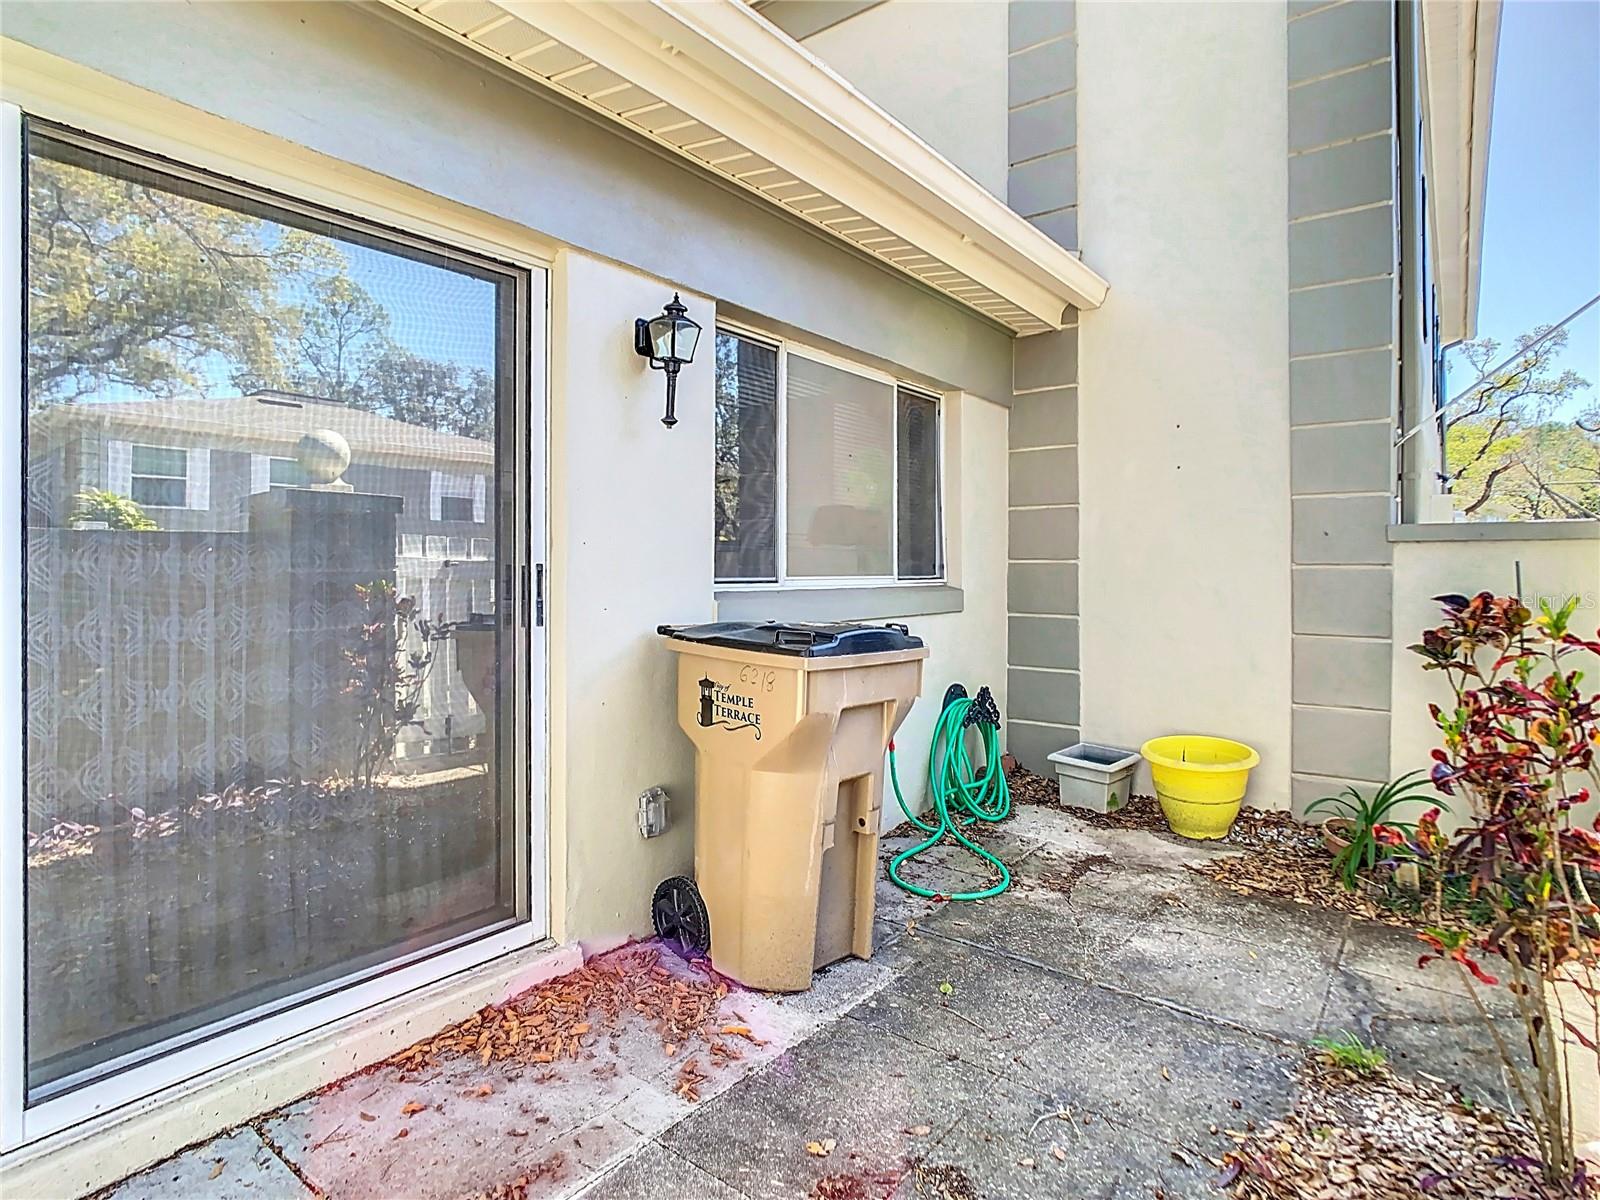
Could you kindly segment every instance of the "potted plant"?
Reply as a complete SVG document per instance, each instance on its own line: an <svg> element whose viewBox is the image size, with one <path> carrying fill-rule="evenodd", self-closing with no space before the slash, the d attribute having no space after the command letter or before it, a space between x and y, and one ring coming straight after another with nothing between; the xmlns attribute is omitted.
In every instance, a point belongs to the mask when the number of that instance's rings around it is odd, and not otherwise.
<svg viewBox="0 0 1600 1200"><path fill-rule="evenodd" d="M1369 875L1403 846L1405 836L1414 830L1414 823L1391 819L1391 815L1406 804L1436 805L1437 801L1426 782L1426 772L1418 769L1383 785L1368 798L1352 785L1336 795L1321 798L1307 807L1307 815L1330 810L1335 813L1322 822L1322 841L1333 856L1333 869L1348 890L1357 890L1364 875Z"/></svg>

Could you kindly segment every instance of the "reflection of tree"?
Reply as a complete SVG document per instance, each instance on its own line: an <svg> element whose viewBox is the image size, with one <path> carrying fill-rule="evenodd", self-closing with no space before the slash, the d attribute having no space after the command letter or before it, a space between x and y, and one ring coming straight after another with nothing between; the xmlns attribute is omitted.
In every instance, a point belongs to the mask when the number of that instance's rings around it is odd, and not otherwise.
<svg viewBox="0 0 1600 1200"><path fill-rule="evenodd" d="M285 266L262 238L262 223L255 218L35 155L29 162L29 298L28 377L31 404L76 400L110 385L126 385L161 396L199 389L203 362L215 354L263 374L276 371L277 282Z"/></svg>
<svg viewBox="0 0 1600 1200"><path fill-rule="evenodd" d="M1590 384L1572 371L1554 369L1567 340L1566 330L1558 330L1540 345L1532 344L1550 328L1546 325L1516 339L1519 352L1506 367L1490 373L1450 418L1445 445L1446 477L1458 512L1467 517L1525 520L1600 516L1600 408L1570 421L1556 415ZM1500 344L1488 338L1464 344L1464 356L1476 375L1481 375L1502 356Z"/></svg>
<svg viewBox="0 0 1600 1200"><path fill-rule="evenodd" d="M772 535L775 513L776 395L776 353L771 347L720 333L715 339L716 390L714 503L717 573L721 578L766 578L774 569Z"/></svg>
<svg viewBox="0 0 1600 1200"><path fill-rule="evenodd" d="M393 341L389 311L350 275L348 257L334 240L136 182L35 155L29 161L29 390L32 404L72 402L117 385L161 396L201 393L221 370L243 391L271 387L302 392L433 429L488 440L494 432L494 381L487 371L416 354Z"/></svg>
<svg viewBox="0 0 1600 1200"><path fill-rule="evenodd" d="M436 655L435 644L449 636L441 621L419 616L414 598L397 596L393 581L383 579L355 588L365 610L352 647L344 652L351 671L345 690L355 703L358 734L353 776L357 788L370 792L377 775L391 763L399 732L418 723L417 715Z"/></svg>
<svg viewBox="0 0 1600 1200"><path fill-rule="evenodd" d="M738 542L739 443L738 344L732 337L714 337L716 378L715 461L715 529L718 542Z"/></svg>
<svg viewBox="0 0 1600 1200"><path fill-rule="evenodd" d="M112 530L143 532L156 531L158 527L155 521L148 517L141 506L131 499L106 490L87 489L76 494L74 508L68 520L69 526L76 528L84 524L99 523Z"/></svg>

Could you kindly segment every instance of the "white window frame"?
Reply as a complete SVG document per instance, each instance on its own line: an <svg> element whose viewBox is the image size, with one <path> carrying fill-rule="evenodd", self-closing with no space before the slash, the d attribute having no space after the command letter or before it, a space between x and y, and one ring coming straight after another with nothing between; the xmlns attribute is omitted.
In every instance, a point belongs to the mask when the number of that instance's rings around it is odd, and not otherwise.
<svg viewBox="0 0 1600 1200"><path fill-rule="evenodd" d="M856 362L794 339L785 338L734 321L718 318L713 335L724 333L759 343L776 352L775 532L775 580L713 580L717 592L762 592L872 588L945 587L949 584L947 462L946 419L947 395L941 391ZM791 576L787 574L788 444L788 362L791 352L804 359L889 386L891 410L891 557L896 573L881 576ZM899 417L898 392L901 388L936 404L936 451L938 459L938 576L899 577Z"/></svg>
<svg viewBox="0 0 1600 1200"><path fill-rule="evenodd" d="M299 460L291 455L251 454L251 494L265 494L275 489L282 490L306 486L273 483L271 477L272 464L280 462L291 463L300 466Z"/></svg>
<svg viewBox="0 0 1600 1200"><path fill-rule="evenodd" d="M528 720L515 766L526 800L513 812L522 871L515 924L471 933L225 1018L141 1051L141 1060L86 1086L26 1106L24 843L20 836L0 837L0 1157L77 1128L98 1128L135 1104L167 1102L203 1083L220 1082L282 1048L404 996L514 953L550 945L551 865L548 771L549 698L547 632L519 602ZM127 145L130 158L166 156L160 170L223 177L213 185L377 230L394 241L412 240L513 269L526 280L516 319L523 352L514 401L524 425L515 469L529 483L518 491L516 530L528 564L548 562L549 284L554 254L537 240L433 197L376 178L366 179L321 156L241 145L239 126L198 126L187 109L159 98L101 97L55 79L12 79L0 101L0 294L23 295L24 115ZM0 498L0 568L19 576L23 555L23 367L25 348L21 321L0 321ZM0 589L0 827L20 831L26 792L22 761L26 665L21 653L22 588Z"/></svg>
<svg viewBox="0 0 1600 1200"><path fill-rule="evenodd" d="M203 510L209 507L209 484L210 454L208 449L165 445L153 442L114 439L107 442L107 471L108 489L133 501L143 509L153 511ZM156 480L183 479L184 500L182 504L162 505L138 500L133 493L134 480L142 478ZM184 472L183 476L150 474L133 471L133 454L139 449L156 450L178 453L184 455Z"/></svg>
<svg viewBox="0 0 1600 1200"><path fill-rule="evenodd" d="M468 500L471 504L471 522L482 524L486 519L486 502L487 476L480 474L459 475L433 470L430 474L430 519L435 522L446 520L442 515L442 502L447 498ZM449 518L453 521L458 521L462 518Z"/></svg>

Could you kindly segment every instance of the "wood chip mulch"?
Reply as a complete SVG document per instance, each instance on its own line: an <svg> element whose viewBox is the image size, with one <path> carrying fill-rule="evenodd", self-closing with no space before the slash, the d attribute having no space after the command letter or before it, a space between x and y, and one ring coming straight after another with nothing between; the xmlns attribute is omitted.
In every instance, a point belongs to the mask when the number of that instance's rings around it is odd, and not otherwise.
<svg viewBox="0 0 1600 1200"><path fill-rule="evenodd" d="M1346 890L1331 870L1331 856L1322 844L1319 830L1282 811L1266 811L1244 807L1226 837L1213 844L1242 852L1189 869L1239 894L1266 894L1406 928L1415 928L1414 918L1377 902L1366 893ZM1073 809L1070 815L1098 828L1141 829L1170 840L1192 845L1171 832L1155 797L1134 795L1123 809L1108 815ZM1060 808L1056 783L1015 766L1007 776L1015 802Z"/></svg>
<svg viewBox="0 0 1600 1200"><path fill-rule="evenodd" d="M546 982L503 1004L489 1006L392 1056L385 1065L409 1071L470 1055L484 1065L509 1059L536 1066L594 1057L594 1046L614 1037L635 1013L658 1033L665 1056L674 1057L690 1045L704 1049L715 1064L740 1059L740 1043L765 1044L745 1024L724 1022L720 1013L730 991L728 983L697 962L669 971L656 947L631 947L592 959L576 970ZM707 1073L692 1056L680 1068L675 1091L686 1100L696 1101Z"/></svg>
<svg viewBox="0 0 1600 1200"><path fill-rule="evenodd" d="M1300 1092L1291 1115L1250 1133L1228 1131L1236 1146L1223 1155L1217 1186L1236 1200L1545 1200L1597 1196L1596 1189L1552 1188L1539 1177L1536 1142L1522 1122L1479 1106L1464 1104L1458 1093L1426 1080L1406 1080L1383 1068L1363 1075L1337 1066L1314 1054L1303 1068Z"/></svg>

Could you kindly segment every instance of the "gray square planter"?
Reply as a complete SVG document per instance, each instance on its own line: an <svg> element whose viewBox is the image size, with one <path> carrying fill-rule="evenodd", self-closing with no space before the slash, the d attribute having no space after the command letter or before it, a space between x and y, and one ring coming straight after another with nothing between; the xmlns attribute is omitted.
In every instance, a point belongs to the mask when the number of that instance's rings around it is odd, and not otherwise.
<svg viewBox="0 0 1600 1200"><path fill-rule="evenodd" d="M1047 756L1055 767L1061 805L1104 813L1115 812L1126 804L1132 784L1133 774L1140 760L1139 752L1089 743L1078 743Z"/></svg>

